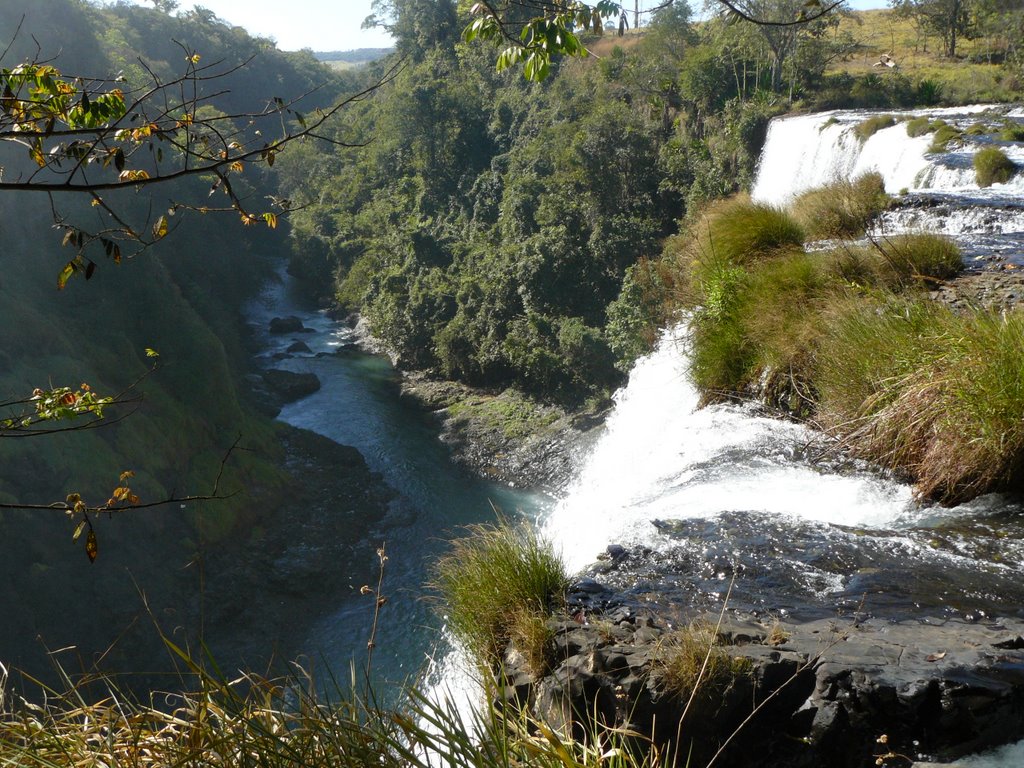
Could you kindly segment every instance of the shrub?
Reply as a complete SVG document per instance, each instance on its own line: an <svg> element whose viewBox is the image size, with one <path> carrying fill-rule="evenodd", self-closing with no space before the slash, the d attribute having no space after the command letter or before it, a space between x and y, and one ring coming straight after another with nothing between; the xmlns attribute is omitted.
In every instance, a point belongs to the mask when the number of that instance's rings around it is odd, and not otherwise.
<svg viewBox="0 0 1024 768"><path fill-rule="evenodd" d="M916 104L926 106L932 106L937 104L942 100L943 92L942 84L938 82L928 79L923 79L915 86L914 100Z"/></svg>
<svg viewBox="0 0 1024 768"><path fill-rule="evenodd" d="M974 155L973 162L977 184L981 187L988 187L995 183L1006 183L1016 172L1016 166L1001 149L994 147L987 147L980 150Z"/></svg>
<svg viewBox="0 0 1024 768"><path fill-rule="evenodd" d="M475 659L488 668L497 661L510 639L539 638L543 643L544 633L538 630L536 619L547 617L554 604L561 599L568 583L565 566L549 542L542 539L530 525L501 521L494 525L470 526L467 537L453 541L450 551L440 558L434 567L434 583L446 607L449 628ZM527 649L531 658L543 657L543 648Z"/></svg>
<svg viewBox="0 0 1024 768"><path fill-rule="evenodd" d="M863 143L869 138L880 130L894 126L896 123L896 118L891 115L878 115L865 119L854 127L854 132Z"/></svg>
<svg viewBox="0 0 1024 768"><path fill-rule="evenodd" d="M934 130L928 117L921 116L910 120L905 125L908 136L913 138L921 136Z"/></svg>
<svg viewBox="0 0 1024 768"><path fill-rule="evenodd" d="M616 368L627 373L637 358L649 351L657 340L660 330L671 313L669 302L669 284L664 268L645 259L641 259L638 263L627 268L619 296L607 307L607 321L605 331L609 345L616 358Z"/></svg>
<svg viewBox="0 0 1024 768"><path fill-rule="evenodd" d="M932 142L928 149L929 153L938 153L945 152L951 142L962 139L962 134L957 128L944 123L935 129Z"/></svg>
<svg viewBox="0 0 1024 768"><path fill-rule="evenodd" d="M823 187L802 193L789 208L809 238L818 239L861 236L875 217L886 207L889 199L885 191L883 177L876 172L863 174L852 181L838 181Z"/></svg>

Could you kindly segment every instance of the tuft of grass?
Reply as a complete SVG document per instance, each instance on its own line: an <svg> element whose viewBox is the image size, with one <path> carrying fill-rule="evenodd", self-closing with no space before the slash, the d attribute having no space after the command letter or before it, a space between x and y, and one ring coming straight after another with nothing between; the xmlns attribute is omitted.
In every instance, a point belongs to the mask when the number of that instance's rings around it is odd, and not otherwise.
<svg viewBox="0 0 1024 768"><path fill-rule="evenodd" d="M965 134L971 136L987 135L991 132L991 128L984 123L976 122L971 125L966 129Z"/></svg>
<svg viewBox="0 0 1024 768"><path fill-rule="evenodd" d="M508 642L513 638L546 641L533 619L548 617L568 586L568 575L563 562L548 541L544 541L530 525L502 520L496 524L471 526L467 529L468 535L453 542L449 551L439 559L434 568L434 584L446 607L449 627L475 660L489 668L498 662ZM543 647L524 650L531 659L543 658Z"/></svg>
<svg viewBox="0 0 1024 768"><path fill-rule="evenodd" d="M778 252L803 247L804 233L794 218L783 210L772 206L754 203L744 196L737 196L732 198L714 203L703 212L691 236L694 247L693 258L702 262L720 261L732 265L741 265L769 257Z"/></svg>
<svg viewBox="0 0 1024 768"><path fill-rule="evenodd" d="M889 198L885 191L883 177L878 172L869 172L849 181L843 180L803 193L791 204L790 210L809 238L818 239L861 236L873 220L888 204Z"/></svg>
<svg viewBox="0 0 1024 768"><path fill-rule="evenodd" d="M980 150L974 155L973 162L977 184L981 187L988 187L995 183L1005 183L1013 177L1017 170L1016 166L1001 149L994 147L987 147Z"/></svg>
<svg viewBox="0 0 1024 768"><path fill-rule="evenodd" d="M914 138L924 135L935 130L932 126L932 124L928 117L922 116L909 120L906 124L906 131L909 137Z"/></svg>
<svg viewBox="0 0 1024 768"><path fill-rule="evenodd" d="M896 118L892 115L876 115L863 120L854 127L854 132L861 142L864 142L880 130L894 126L896 123Z"/></svg>
<svg viewBox="0 0 1024 768"><path fill-rule="evenodd" d="M998 133L999 140L1011 142L1024 141L1024 125L1006 119Z"/></svg>
<svg viewBox="0 0 1024 768"><path fill-rule="evenodd" d="M884 239L873 244L874 249L882 256L890 269L897 284L904 285L907 279L943 280L951 278L963 270L964 264L959 247L951 240L943 236L929 233L912 233Z"/></svg>
<svg viewBox="0 0 1024 768"><path fill-rule="evenodd" d="M840 437L850 453L914 477L919 495L945 503L958 503L993 490L1019 489L1024 483L1024 371L1020 364L1024 350L1024 315L1017 311L1006 316L983 311L955 314L945 306L921 300L893 300L882 302L857 302L834 308L833 321L819 351L816 384L819 395L818 422Z"/></svg>
<svg viewBox="0 0 1024 768"><path fill-rule="evenodd" d="M682 701L688 701L704 714L714 714L713 710L723 697L724 693L741 678L750 675L752 668L750 660L731 656L720 645L713 626L706 624L696 624L690 627L673 633L658 646L654 662L661 688L674 697Z"/></svg>
<svg viewBox="0 0 1024 768"><path fill-rule="evenodd" d="M928 152L933 153L941 153L947 151L949 144L962 139L962 133L956 128L941 121L937 121L942 123L934 132L932 142L928 148Z"/></svg>

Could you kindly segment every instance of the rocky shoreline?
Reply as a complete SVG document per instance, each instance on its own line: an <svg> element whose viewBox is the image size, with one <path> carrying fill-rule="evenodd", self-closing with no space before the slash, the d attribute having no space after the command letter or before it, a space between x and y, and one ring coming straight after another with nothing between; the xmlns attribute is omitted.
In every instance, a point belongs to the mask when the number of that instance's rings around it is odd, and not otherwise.
<svg viewBox="0 0 1024 768"><path fill-rule="evenodd" d="M549 668L534 674L522 653L512 645L505 651L505 686L499 693L501 703L529 709L533 715L555 726L588 728L594 719L609 727L628 727L662 745L671 742L696 765L751 766L762 768L860 768L867 765L906 766L916 760L947 760L1024 738L1024 622L1010 618L976 625L929 616L895 622L853 614L803 622L772 622L741 612L688 615L684 628L696 622L715 629L720 652L745 661L746 673L735 677L725 689L702 700L699 695L680 726L688 699L666 690L663 667L679 625L635 605L635 600L587 578L574 586L564 612L550 619Z"/></svg>
<svg viewBox="0 0 1024 768"><path fill-rule="evenodd" d="M435 379L423 372L402 372L402 396L412 399L436 418L440 429L440 439L448 446L455 461L484 478L517 488L529 488L555 493L565 488L599 430L608 409L572 412L554 405L536 402L510 389L494 392L477 389L455 382Z"/></svg>

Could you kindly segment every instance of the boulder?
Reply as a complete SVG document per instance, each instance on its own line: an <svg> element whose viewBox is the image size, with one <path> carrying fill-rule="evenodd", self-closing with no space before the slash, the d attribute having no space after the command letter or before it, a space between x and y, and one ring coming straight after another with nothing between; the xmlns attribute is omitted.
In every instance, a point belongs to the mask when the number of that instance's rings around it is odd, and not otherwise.
<svg viewBox="0 0 1024 768"><path fill-rule="evenodd" d="M261 377L267 389L283 403L289 403L307 396L319 390L321 385L317 376L312 373L298 373L282 370L272 369L264 372Z"/></svg>
<svg viewBox="0 0 1024 768"><path fill-rule="evenodd" d="M293 316L276 317L271 320L269 326L270 333L275 334L282 334L302 332L306 330L300 318Z"/></svg>

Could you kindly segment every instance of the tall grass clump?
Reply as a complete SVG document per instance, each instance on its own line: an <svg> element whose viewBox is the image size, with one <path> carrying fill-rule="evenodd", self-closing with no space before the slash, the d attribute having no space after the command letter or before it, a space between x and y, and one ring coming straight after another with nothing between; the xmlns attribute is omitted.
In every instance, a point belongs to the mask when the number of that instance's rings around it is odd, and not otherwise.
<svg viewBox="0 0 1024 768"><path fill-rule="evenodd" d="M964 264L961 252L956 243L947 237L930 233L913 233L882 239L873 243L873 248L882 256L898 284L905 284L907 279L942 280L949 279L963 270Z"/></svg>
<svg viewBox="0 0 1024 768"><path fill-rule="evenodd" d="M1003 124L998 133L999 139L1003 141L1014 142L1024 141L1024 125L1019 124L1007 119Z"/></svg>
<svg viewBox="0 0 1024 768"><path fill-rule="evenodd" d="M979 187L988 187L995 183L1005 183L1013 177L1017 170L1015 163L1000 149L996 147L987 147L980 150L975 154L973 159L976 181Z"/></svg>
<svg viewBox="0 0 1024 768"><path fill-rule="evenodd" d="M531 526L502 521L494 525L470 526L466 537L455 540L446 554L439 559L434 568L434 583L447 609L448 625L473 658L488 668L498 661L510 639L528 643L532 647L520 648L533 660L543 659L547 639L542 624L563 596L569 581L564 563L549 542L541 538Z"/></svg>
<svg viewBox="0 0 1024 768"><path fill-rule="evenodd" d="M963 134L954 126L943 123L934 131L932 141L927 151L930 153L941 153L946 151L951 142L960 140Z"/></svg>
<svg viewBox="0 0 1024 768"><path fill-rule="evenodd" d="M727 397L740 390L755 377L760 366L757 347L751 343L744 307L750 306L751 292L760 282L753 277L779 260L802 253L803 230L791 215L777 208L751 203L748 198L738 197L712 205L691 233L684 266L688 273L684 281L690 285L689 305L697 309L692 323L693 335L691 376L707 400Z"/></svg>
<svg viewBox="0 0 1024 768"><path fill-rule="evenodd" d="M854 127L854 132L861 142L864 142L880 130L894 126L896 123L896 118L891 115L876 115L863 120Z"/></svg>
<svg viewBox="0 0 1024 768"><path fill-rule="evenodd" d="M841 180L822 187L804 192L791 203L790 210L810 239L819 239L861 236L875 217L885 209L889 200L885 190L883 177L877 171L860 175L851 181Z"/></svg>
<svg viewBox="0 0 1024 768"><path fill-rule="evenodd" d="M801 248L804 241L804 233L797 221L785 211L772 206L754 203L744 196L738 196L711 205L701 215L691 235L692 258L699 263L718 261L737 266L768 257L780 251Z"/></svg>
<svg viewBox="0 0 1024 768"><path fill-rule="evenodd" d="M906 123L905 127L908 137L915 138L924 135L934 130L928 117L922 116L910 120Z"/></svg>
<svg viewBox="0 0 1024 768"><path fill-rule="evenodd" d="M819 349L816 382L819 398L817 418L824 428L841 438L844 446L855 455L906 474L915 480L919 495L945 503L958 503L992 490L1020 489L1024 478L1024 315L1018 312L1005 316L984 311L956 314L943 305L918 299L852 303L834 308L832 321Z"/></svg>

